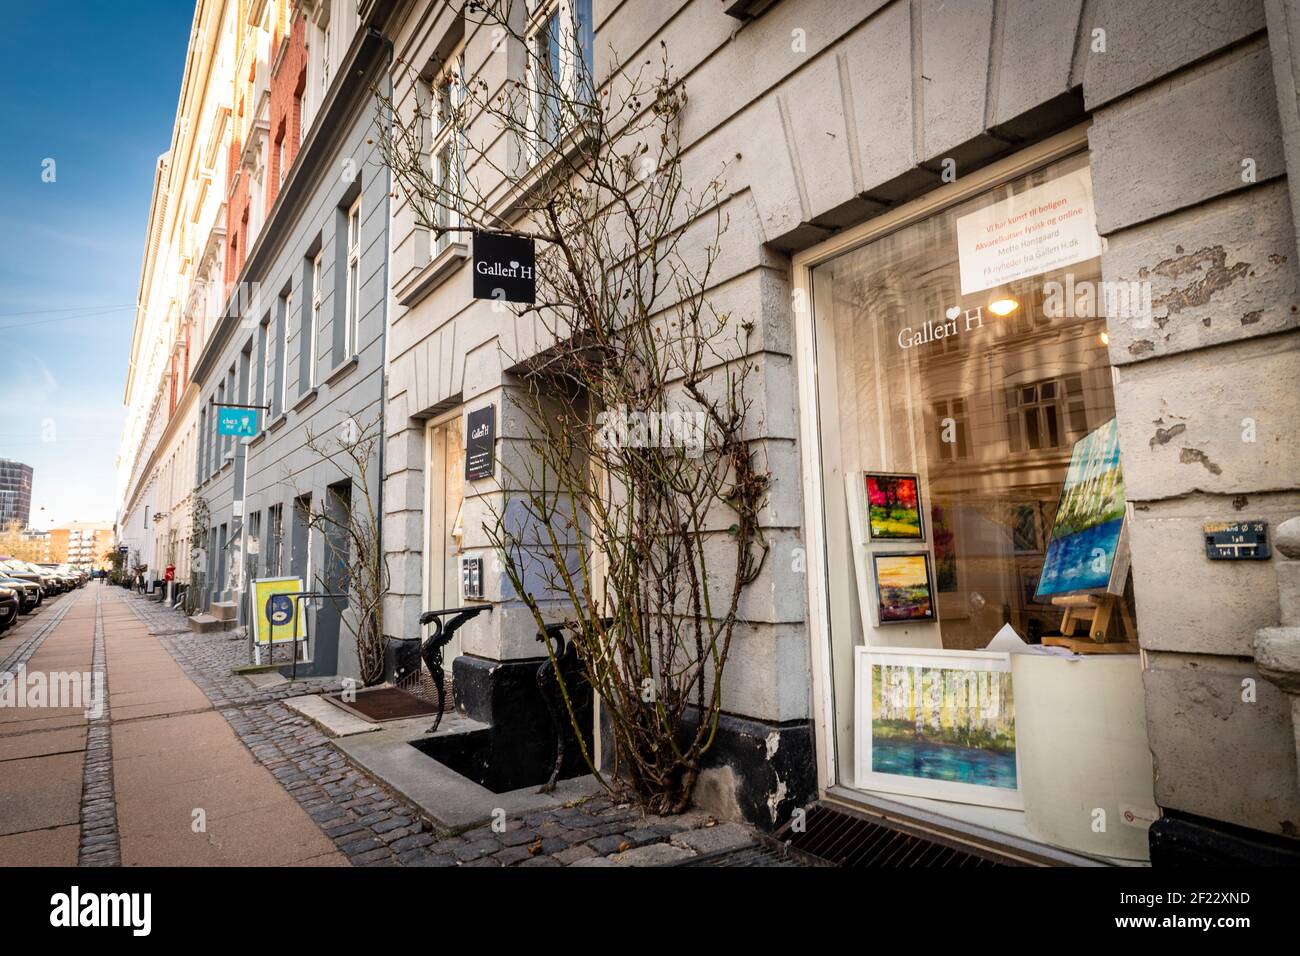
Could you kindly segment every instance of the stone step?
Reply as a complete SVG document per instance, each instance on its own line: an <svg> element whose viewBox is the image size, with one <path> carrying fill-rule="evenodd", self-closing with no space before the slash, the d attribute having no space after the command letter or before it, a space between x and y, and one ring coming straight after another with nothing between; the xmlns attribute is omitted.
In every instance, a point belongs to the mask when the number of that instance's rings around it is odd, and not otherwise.
<svg viewBox="0 0 1300 956"><path fill-rule="evenodd" d="M212 615L218 619L224 621L233 621L237 619L238 613L238 603L231 601L229 602L213 602L211 606Z"/></svg>
<svg viewBox="0 0 1300 956"><path fill-rule="evenodd" d="M192 631L198 633L229 630L234 626L234 620L225 620L206 613L200 613L189 617L188 620Z"/></svg>

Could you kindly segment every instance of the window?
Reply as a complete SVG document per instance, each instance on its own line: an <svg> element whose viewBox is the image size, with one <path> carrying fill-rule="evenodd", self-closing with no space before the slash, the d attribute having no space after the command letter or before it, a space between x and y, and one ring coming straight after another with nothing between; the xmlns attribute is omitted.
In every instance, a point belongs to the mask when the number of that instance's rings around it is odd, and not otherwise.
<svg viewBox="0 0 1300 956"><path fill-rule="evenodd" d="M346 287L344 359L357 350L358 344L360 251L360 215L361 201L359 196L349 209L347 216Z"/></svg>
<svg viewBox="0 0 1300 956"><path fill-rule="evenodd" d="M577 100L591 98L594 36L592 30L591 0L534 0L526 38L529 47L527 59L528 70L537 74L528 78L533 101L530 127L533 133L531 152L534 161L541 159L574 124L573 106Z"/></svg>
<svg viewBox="0 0 1300 956"><path fill-rule="evenodd" d="M282 185L287 175L289 167L289 162L287 144L288 136L283 133L277 141L278 185Z"/></svg>
<svg viewBox="0 0 1300 956"><path fill-rule="evenodd" d="M1088 418L1081 375L1074 374L1056 378L1006 388L1008 443L1011 453L1059 448L1070 445L1087 431Z"/></svg>
<svg viewBox="0 0 1300 956"><path fill-rule="evenodd" d="M316 385L316 344L321 318L323 296L322 269L323 252L318 252L312 260L311 266L310 311L309 320L304 329L306 340L303 353L305 358L304 393Z"/></svg>
<svg viewBox="0 0 1300 956"><path fill-rule="evenodd" d="M274 393L275 367L275 347L274 332L269 314L261 324L261 329L259 341L263 343L262 355L263 361L261 380L259 384L259 404L268 405L273 405L272 397ZM275 410L272 406L268 418L274 416Z"/></svg>
<svg viewBox="0 0 1300 956"><path fill-rule="evenodd" d="M267 509L267 538L265 554L265 566L267 575L273 577L281 574L281 554L283 533L282 518L282 504L274 504Z"/></svg>
<svg viewBox="0 0 1300 956"><path fill-rule="evenodd" d="M294 301L293 293L291 289L284 293L282 300L282 308L278 352L276 369L277 379L276 397L277 401L275 410L277 414L284 411L287 406L288 392L287 388L288 380L287 370L288 356L287 350L290 324Z"/></svg>
<svg viewBox="0 0 1300 956"><path fill-rule="evenodd" d="M435 131L431 150L434 182L439 200L436 209L437 226L454 227L461 223L460 205L463 188L464 146L460 111L465 102L463 46L456 48L434 81L433 87ZM434 256L445 250L452 240L452 234L444 231L435 239Z"/></svg>
<svg viewBox="0 0 1300 956"><path fill-rule="evenodd" d="M943 813L1021 833L1039 825L1017 811L1032 806L1035 818L1072 819L1078 807L1104 806L1117 779L1138 793L1151 782L1139 759L1132 772L1110 749L1060 733L1027 760L1024 741L1048 739L1043 715L1055 707L1079 727L1114 714L1125 753L1146 753L1140 702L1127 695L1141 673L1123 526L1127 518L1104 306L1056 316L1048 305L1055 289L1101 282L1100 244L1090 226L1092 187L1087 155L1078 152L1003 181L990 172L988 188L892 228L864 225L857 247L845 236L804 254L812 268L795 276L811 300L810 329L797 345L803 370L813 373L818 398L802 424L821 454L809 471L821 490L806 512L824 538L824 557L810 565L809 607L825 657L818 691L833 710L828 729L835 783L860 790L947 802ZM1052 231L1039 225L1066 203L1082 223ZM1067 794L1048 785L1070 764L1089 767ZM1110 645L1101 656L1089 633L1099 617ZM1048 662L1045 668L1010 666L999 645L1017 647L1007 658ZM990 242L988 221L1018 224ZM1067 228L1075 258L1056 255ZM998 815L964 814L963 805L997 809ZM1100 674L1103 665L1126 670L1124 681ZM1015 241L1014 257L995 248ZM1094 665L1057 657L1067 651ZM1034 649L1018 659L1021 640Z"/></svg>

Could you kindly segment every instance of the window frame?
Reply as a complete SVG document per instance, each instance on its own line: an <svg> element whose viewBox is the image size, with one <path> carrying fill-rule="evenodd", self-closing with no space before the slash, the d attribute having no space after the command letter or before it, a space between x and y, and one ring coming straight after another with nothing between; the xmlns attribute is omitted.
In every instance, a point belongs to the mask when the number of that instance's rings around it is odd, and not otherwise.
<svg viewBox="0 0 1300 956"><path fill-rule="evenodd" d="M307 390L309 391L317 385L317 358L316 353L318 334L323 305L322 281L323 277L323 248L313 257L311 266L312 284L312 293L310 307L310 322L305 331L309 336Z"/></svg>
<svg viewBox="0 0 1300 956"><path fill-rule="evenodd" d="M579 33L575 29L574 5L588 0L529 0L524 36L526 48L525 61L530 67L550 59L549 36L552 20L556 22L558 53L560 70L558 82L562 97L575 98L577 83L577 63L581 60L584 49ZM528 140L527 153L531 165L545 159L543 143L539 131L546 114L543 108L544 93L540 76L532 82L527 125ZM594 22L590 25L593 37L592 62L587 64L588 73L594 73ZM594 21L594 12L589 8L588 17Z"/></svg>
<svg viewBox="0 0 1300 956"><path fill-rule="evenodd" d="M465 41L461 40L447 57L443 65L430 84L430 115L434 126L429 154L430 172L436 188L447 192L443 179L442 153L451 152L447 167L456 179L454 194L457 200L457 208L450 208L439 202L435 212L440 226L459 227L464 220L463 211L465 141L463 124L452 120L467 101L465 81ZM435 258L452 243L452 232L443 232L434 239L433 254ZM444 105L449 115L444 116Z"/></svg>
<svg viewBox="0 0 1300 956"><path fill-rule="evenodd" d="M359 326L360 260L361 199L359 195L349 208L345 220L346 237L345 294L344 323L345 321L343 358L345 362L350 355L356 354Z"/></svg>

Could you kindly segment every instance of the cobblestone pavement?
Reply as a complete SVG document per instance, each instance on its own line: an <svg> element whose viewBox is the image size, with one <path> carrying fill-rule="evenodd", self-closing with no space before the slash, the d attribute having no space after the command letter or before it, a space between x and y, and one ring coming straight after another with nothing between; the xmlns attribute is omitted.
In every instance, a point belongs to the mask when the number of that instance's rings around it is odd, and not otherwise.
<svg viewBox="0 0 1300 956"><path fill-rule="evenodd" d="M314 723L280 703L283 698L338 690L340 681L312 679L260 688L230 670L247 662L246 640L229 632L191 633L182 614L135 596L130 606L219 710L240 739L353 864L375 866L546 866L623 866L678 864L705 854L754 844L753 831L736 823L719 823L701 812L658 818L600 795L569 806L532 812L454 835L441 833L416 807L352 764Z"/></svg>

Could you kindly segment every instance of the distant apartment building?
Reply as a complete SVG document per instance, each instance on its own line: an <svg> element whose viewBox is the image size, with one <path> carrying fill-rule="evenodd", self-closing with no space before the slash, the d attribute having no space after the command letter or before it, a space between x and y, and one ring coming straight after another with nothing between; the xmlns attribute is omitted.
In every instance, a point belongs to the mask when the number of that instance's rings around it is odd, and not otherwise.
<svg viewBox="0 0 1300 956"><path fill-rule="evenodd" d="M73 522L48 531L48 556L45 560L80 567L106 567L113 544L113 528L111 523L95 523Z"/></svg>
<svg viewBox="0 0 1300 956"><path fill-rule="evenodd" d="M0 459L0 527L7 528L15 523L25 529L30 520L33 473L32 467L18 461L7 459Z"/></svg>
<svg viewBox="0 0 1300 956"><path fill-rule="evenodd" d="M22 532L22 537L31 549L28 553L32 555L31 560L43 563L53 560L51 556L52 551L51 532L28 529Z"/></svg>

